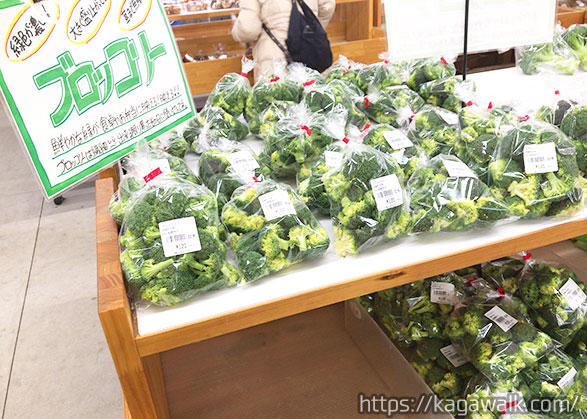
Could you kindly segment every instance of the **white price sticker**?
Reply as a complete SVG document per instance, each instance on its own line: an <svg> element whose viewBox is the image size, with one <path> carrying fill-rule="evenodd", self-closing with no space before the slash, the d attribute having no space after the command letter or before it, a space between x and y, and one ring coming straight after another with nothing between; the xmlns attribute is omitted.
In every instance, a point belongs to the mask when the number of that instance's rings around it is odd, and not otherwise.
<svg viewBox="0 0 587 419"><path fill-rule="evenodd" d="M445 304L455 305L455 287L452 283L442 282L431 282L431 292L430 299L432 303Z"/></svg>
<svg viewBox="0 0 587 419"><path fill-rule="evenodd" d="M558 165L555 144L552 142L542 144L528 144L524 146L524 166L526 174L533 174L553 172L558 171Z"/></svg>
<svg viewBox="0 0 587 419"><path fill-rule="evenodd" d="M194 252L201 250L201 245L196 225L195 218L192 216L163 222L159 223L159 228L165 257L170 257L187 253Z"/></svg>
<svg viewBox="0 0 587 419"><path fill-rule="evenodd" d="M557 384L560 388L564 390L565 388L574 384L577 371L573 366L557 383Z"/></svg>
<svg viewBox="0 0 587 419"><path fill-rule="evenodd" d="M466 164L459 160L455 160L443 159L442 161L450 177L470 177L477 178L476 174L469 168Z"/></svg>
<svg viewBox="0 0 587 419"><path fill-rule="evenodd" d="M399 150L413 146L412 140L409 140L407 136L399 130L392 130L390 131L385 131L382 133L384 137L390 146L395 150Z"/></svg>
<svg viewBox="0 0 587 419"><path fill-rule="evenodd" d="M447 124L452 125L457 125L459 122L458 115L455 113L448 111L441 111L443 112L438 112L441 117Z"/></svg>
<svg viewBox="0 0 587 419"><path fill-rule="evenodd" d="M509 331L518 321L513 317L508 314L499 307L495 306L484 315L496 324L505 332Z"/></svg>
<svg viewBox="0 0 587 419"><path fill-rule="evenodd" d="M328 150L324 152L326 166L329 167L335 168L340 166L342 162L343 158L343 153L334 151L330 151Z"/></svg>
<svg viewBox="0 0 587 419"><path fill-rule="evenodd" d="M403 203L403 192L396 174L392 174L375 179L372 179L370 183L374 194L378 211L382 211L399 206Z"/></svg>
<svg viewBox="0 0 587 419"><path fill-rule="evenodd" d="M267 220L268 221L288 215L295 215L296 211L286 190L279 189L260 196L259 199L263 212Z"/></svg>
<svg viewBox="0 0 587 419"><path fill-rule="evenodd" d="M441 348L440 351L449 361L455 368L457 368L469 362L465 357L459 347L455 345L448 345L448 346Z"/></svg>
<svg viewBox="0 0 587 419"><path fill-rule="evenodd" d="M155 178L160 175L166 175L171 173L171 170L168 159L158 159L150 162L148 172L143 175L143 178L146 184Z"/></svg>
<svg viewBox="0 0 587 419"><path fill-rule="evenodd" d="M239 174L249 175L256 169L260 167L258 163L249 151L245 150L241 150L233 153L228 153L224 155L229 162L233 170Z"/></svg>
<svg viewBox="0 0 587 419"><path fill-rule="evenodd" d="M587 300L587 296L579 286L571 279L570 279L558 290L563 296L566 299L567 303L572 310L576 310Z"/></svg>

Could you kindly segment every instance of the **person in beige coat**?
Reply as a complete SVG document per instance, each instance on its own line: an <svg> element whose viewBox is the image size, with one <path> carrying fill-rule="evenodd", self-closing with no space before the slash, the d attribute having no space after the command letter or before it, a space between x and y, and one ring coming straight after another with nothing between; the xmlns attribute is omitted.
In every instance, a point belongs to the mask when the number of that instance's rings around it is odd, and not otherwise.
<svg viewBox="0 0 587 419"><path fill-rule="evenodd" d="M256 64L255 71L255 79L258 80L261 75L273 72L274 61L286 61L285 56L279 48L269 37L262 27L263 22L285 48L288 32L289 22L292 6L292 0L240 0L240 13L232 28L232 36L237 42L246 43L255 43L253 50L253 58ZM305 0L306 4L310 7L324 28L325 28L332 17L335 9L335 0ZM301 10L296 2L297 8Z"/></svg>

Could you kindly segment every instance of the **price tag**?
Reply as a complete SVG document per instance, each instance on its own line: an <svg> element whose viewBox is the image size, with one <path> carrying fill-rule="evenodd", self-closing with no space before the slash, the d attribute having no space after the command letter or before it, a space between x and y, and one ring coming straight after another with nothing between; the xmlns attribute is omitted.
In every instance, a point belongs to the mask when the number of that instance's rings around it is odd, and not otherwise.
<svg viewBox="0 0 587 419"><path fill-rule="evenodd" d="M469 362L465 357L459 347L455 345L448 345L448 346L441 348L440 351L449 361L453 366L457 368Z"/></svg>
<svg viewBox="0 0 587 419"><path fill-rule="evenodd" d="M459 160L453 160L443 159L442 162L448 172L449 176L454 177L470 177L477 178L476 174L469 168L466 164Z"/></svg>
<svg viewBox="0 0 587 419"><path fill-rule="evenodd" d="M170 257L187 253L194 252L201 250L201 245L196 225L195 218L192 216L163 222L159 223L159 228L165 257Z"/></svg>
<svg viewBox="0 0 587 419"><path fill-rule="evenodd" d="M238 173L248 175L256 169L260 167L258 163L249 151L245 150L241 150L233 153L227 153L224 155L229 162L233 170Z"/></svg>
<svg viewBox="0 0 587 419"><path fill-rule="evenodd" d="M525 172L528 174L533 174L553 172L558 171L558 165L555 144L552 142L542 144L528 144L524 146L524 162Z"/></svg>
<svg viewBox="0 0 587 419"><path fill-rule="evenodd" d="M445 304L449 304L454 305L455 301L455 287L452 283L442 282L431 282L431 294L430 299L432 303Z"/></svg>
<svg viewBox="0 0 587 419"><path fill-rule="evenodd" d="M295 215L296 211L286 190L279 189L260 196L259 199L263 212L267 220L268 221L288 215Z"/></svg>
<svg viewBox="0 0 587 419"><path fill-rule="evenodd" d="M343 153L334 151L330 151L328 150L324 152L325 159L325 163L327 167L331 167L333 168L338 167L341 165L343 158Z"/></svg>
<svg viewBox="0 0 587 419"><path fill-rule="evenodd" d="M566 299L567 303L572 310L576 310L587 300L587 296L579 286L571 279L570 279L558 290L563 296Z"/></svg>
<svg viewBox="0 0 587 419"><path fill-rule="evenodd" d="M577 373L576 369L573 366L557 383L557 384L560 388L564 390L567 387L573 385L575 381L575 377Z"/></svg>
<svg viewBox="0 0 587 419"><path fill-rule="evenodd" d="M508 314L499 307L495 306L484 315L496 324L505 332L509 331L518 321L513 317Z"/></svg>
<svg viewBox="0 0 587 419"><path fill-rule="evenodd" d="M171 173L171 170L168 159L159 159L150 161L149 170L143 177L146 184L155 178L160 175L166 175Z"/></svg>
<svg viewBox="0 0 587 419"><path fill-rule="evenodd" d="M382 211L399 206L403 203L403 192L396 174L392 174L375 179L372 179L370 183L374 194L378 211Z"/></svg>
<svg viewBox="0 0 587 419"><path fill-rule="evenodd" d="M409 140L407 136L399 130L393 130L391 131L384 131L383 134L384 137L390 146L395 150L399 150L413 146L412 140Z"/></svg>
<svg viewBox="0 0 587 419"><path fill-rule="evenodd" d="M441 117L447 124L452 125L457 125L459 122L458 115L452 112L446 111L442 111L444 112L438 112Z"/></svg>

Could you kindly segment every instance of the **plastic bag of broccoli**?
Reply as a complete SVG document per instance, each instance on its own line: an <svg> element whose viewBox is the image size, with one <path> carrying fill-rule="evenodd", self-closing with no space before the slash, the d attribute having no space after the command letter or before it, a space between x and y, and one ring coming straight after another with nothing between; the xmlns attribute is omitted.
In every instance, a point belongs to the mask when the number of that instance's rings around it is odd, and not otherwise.
<svg viewBox="0 0 587 419"><path fill-rule="evenodd" d="M559 264L551 263L539 263L533 259L529 259L519 281L519 295L531 310L529 314L533 322L541 329L564 346L570 343L574 336L584 325L587 313L587 298L585 285L580 281L572 270Z"/></svg>
<svg viewBox="0 0 587 419"><path fill-rule="evenodd" d="M242 69L240 74L234 73L227 73L219 80L207 99L206 105L221 108L235 117L243 113L246 105L247 98L251 90L251 86L248 78L248 74L255 66L255 62L244 57L242 58Z"/></svg>
<svg viewBox="0 0 587 419"><path fill-rule="evenodd" d="M566 113L577 105L577 102L573 101L572 99L561 97L559 90L555 90L554 94L551 100L546 104L537 109L535 113L535 119L552 124L560 128L563 119ZM565 134L570 136L566 131Z"/></svg>
<svg viewBox="0 0 587 419"><path fill-rule="evenodd" d="M226 245L219 240L219 222L215 197L206 187L163 175L157 178L139 192L134 195L125 214L119 242L124 250L120 256L123 271L128 283L137 290L141 298L155 304L171 306L202 292L237 284L240 280L240 276L236 268L226 261Z"/></svg>
<svg viewBox="0 0 587 419"><path fill-rule="evenodd" d="M494 158L489 165L490 186L495 196L501 196L514 215L529 218L544 216L569 215L580 209L583 201L583 193L579 183L579 174L576 157L576 150L572 141L556 127L540 121L525 121L517 125L498 141Z"/></svg>
<svg viewBox="0 0 587 419"><path fill-rule="evenodd" d="M488 226L505 219L509 216L508 208L499 198L494 196L488 187L477 177L473 171L456 157L441 154L417 169L407 182L407 188L411 197L410 204L412 215L412 233L447 231L455 231L478 227Z"/></svg>
<svg viewBox="0 0 587 419"><path fill-rule="evenodd" d="M472 98L475 87L474 83L470 81L462 81L459 77L454 76L446 78L434 80L421 85L418 92L423 99L429 104L443 108L453 112L458 113L462 108L462 102L467 102Z"/></svg>
<svg viewBox="0 0 587 419"><path fill-rule="evenodd" d="M324 79L321 74L317 71L308 67L301 63L293 63L287 66L287 78L296 82L300 84L305 88L309 87L315 84L324 84Z"/></svg>
<svg viewBox="0 0 587 419"><path fill-rule="evenodd" d="M330 243L327 233L314 216L290 187L271 180L266 180L236 189L231 199L223 208L221 218L231 235L231 245L235 250L239 263L239 268L247 282L260 278L304 260L317 257L325 253Z"/></svg>
<svg viewBox="0 0 587 419"><path fill-rule="evenodd" d="M443 57L438 59L434 58L427 58L418 60L412 63L409 76L406 83L409 88L417 92L420 88L421 85L430 81L451 77L456 75L456 70L455 66Z"/></svg>
<svg viewBox="0 0 587 419"><path fill-rule="evenodd" d="M539 406L545 406L544 401L565 401L569 403L549 403L550 406L568 409L570 414L587 415L587 374L583 365L579 363L560 350L555 350L539 361L537 365L521 372L521 378L528 388L529 394L528 398L530 409L540 413ZM560 412L554 411L544 412L553 415L559 413L564 413L561 408ZM578 418L583 416L575 416Z"/></svg>
<svg viewBox="0 0 587 419"><path fill-rule="evenodd" d="M328 117L320 113L313 113L303 103L289 109L285 117L275 124L264 140L264 154L266 155L267 165L271 168L272 174L278 177L285 177L295 175L300 169L300 165L310 163L316 160L325 147L335 140L328 127L329 117L344 120L346 115L344 108L340 106L333 110L333 114Z"/></svg>
<svg viewBox="0 0 587 419"><path fill-rule="evenodd" d="M172 131L155 139L149 142L149 146L154 149L158 149L162 150L171 155L178 158L184 158L187 151L189 149L189 145L182 135L178 134L176 131Z"/></svg>
<svg viewBox="0 0 587 419"><path fill-rule="evenodd" d="M569 75L574 74L578 69L580 62L577 56L559 33L554 33L553 43L540 44L516 48L516 53L518 60L518 64L523 73L529 75L544 72L551 72Z"/></svg>
<svg viewBox="0 0 587 419"><path fill-rule="evenodd" d="M560 123L560 127L563 132L571 138L575 146L578 167L583 176L587 176L587 105L580 105L574 107L566 112Z"/></svg>
<svg viewBox="0 0 587 419"><path fill-rule="evenodd" d="M412 120L409 126L408 137L423 149L428 157L433 157L442 154L456 154L456 145L459 134L459 124L458 115L447 110L429 105L424 105L421 110L411 117Z"/></svg>
<svg viewBox="0 0 587 419"><path fill-rule="evenodd" d="M476 298L459 306L453 312L446 327L446 332L453 342L461 346L465 355L479 371L491 380L495 382L512 378L524 369L535 366L541 358L554 349L554 344L549 335L537 329L520 315L516 309L518 305L513 303L509 296L495 300L490 300L481 304Z"/></svg>
<svg viewBox="0 0 587 419"><path fill-rule="evenodd" d="M581 24L579 25L573 25L566 30L562 35L563 39L566 43L572 50L578 58L584 70L587 71L587 24Z"/></svg>
<svg viewBox="0 0 587 419"><path fill-rule="evenodd" d="M341 256L356 254L385 240L392 240L408 234L410 219L407 194L403 185L403 177L401 168L391 156L362 144L349 143L344 148L344 154L340 165L323 176L324 187L330 201L331 215L334 224L335 250Z"/></svg>
<svg viewBox="0 0 587 419"><path fill-rule="evenodd" d="M201 133L205 128L212 135L219 138L223 138L234 141L241 141L247 136L249 131L248 127L231 114L218 107L206 106L193 119L189 121L183 132L183 137L187 142L193 151L198 150L198 141Z"/></svg>
<svg viewBox="0 0 587 419"><path fill-rule="evenodd" d="M383 89L387 87L401 85L403 81L403 74L402 70L398 65L390 63L387 59L383 61L367 65L359 69L359 73L357 79L357 85L365 94L369 92L369 88Z"/></svg>
<svg viewBox="0 0 587 419"><path fill-rule="evenodd" d="M584 325L575 335L572 341L569 343L565 349L565 352L576 359L577 361L586 366L587 366L587 320Z"/></svg>
<svg viewBox="0 0 587 419"><path fill-rule="evenodd" d="M521 378L517 376L493 382L480 373L471 378L465 387L464 393L464 397L466 401L467 413L463 416L468 419L492 419L494 418L539 419L525 416L529 414L526 399L530 396L527 387Z"/></svg>
<svg viewBox="0 0 587 419"><path fill-rule="evenodd" d="M343 147L339 144L335 143L327 146L315 162L307 164L302 164L297 175L297 193L304 203L313 211L321 215L330 216L330 202L327 195L322 178L327 173L334 167L338 166L343 157Z"/></svg>
<svg viewBox="0 0 587 419"><path fill-rule="evenodd" d="M351 83L358 87L359 85L359 74L364 65L353 61L342 55L339 55L339 57L327 71L325 82L328 83L333 80L340 80Z"/></svg>
<svg viewBox="0 0 587 419"><path fill-rule="evenodd" d="M234 191L239 187L247 184L251 182L260 181L270 176L270 172L268 168L263 166L256 155L246 146L242 144L228 141L216 143L216 147L208 149L202 153L198 162L198 172L205 186L215 193L220 210L230 199Z"/></svg>
<svg viewBox="0 0 587 419"><path fill-rule="evenodd" d="M121 225L129 200L133 195L142 189L152 180L161 175L166 175L172 177L186 180L194 184L201 184L201 180L197 177L182 159L173 156L159 149L151 149L149 145L145 144L138 144L133 152L121 160L121 165L126 173L121 179L118 190L112 197L109 204L109 212L118 225Z"/></svg>
<svg viewBox="0 0 587 419"><path fill-rule="evenodd" d="M519 285L519 281L526 264L522 259L508 257L492 261L486 262L482 264L482 275L484 279L491 282L494 288L501 288L506 293L512 295L518 295Z"/></svg>
<svg viewBox="0 0 587 419"><path fill-rule="evenodd" d="M288 102L276 102L270 104L267 108L258 113L249 123L250 132L264 139L279 121L286 116L287 109L294 105Z"/></svg>
<svg viewBox="0 0 587 419"><path fill-rule="evenodd" d="M413 142L408 138L404 132L387 124L380 124L376 125L371 125L364 134L363 143L391 156L396 160L403 170L404 178L407 179L411 176L420 163L424 156L421 149L413 144Z"/></svg>
<svg viewBox="0 0 587 419"><path fill-rule="evenodd" d="M380 90L371 90L368 95L360 98L360 102L357 106L369 117L379 123L389 124L397 128L408 123L411 115L420 110L425 103L423 99L415 92L404 86L393 86Z"/></svg>

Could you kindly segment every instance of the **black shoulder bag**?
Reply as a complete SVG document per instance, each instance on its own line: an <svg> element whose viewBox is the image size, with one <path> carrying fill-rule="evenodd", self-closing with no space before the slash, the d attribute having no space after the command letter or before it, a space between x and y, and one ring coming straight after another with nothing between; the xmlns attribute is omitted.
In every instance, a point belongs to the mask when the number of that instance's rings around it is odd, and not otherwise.
<svg viewBox="0 0 587 419"><path fill-rule="evenodd" d="M263 28L268 35L272 40L284 53L288 63L296 62L300 62L313 69L322 72L332 65L333 58L332 53L327 35L324 29L315 15L310 8L303 0L292 0L292 8L288 31L288 36L286 41L287 49L278 41L264 23ZM303 13L299 12L296 1L302 9Z"/></svg>

